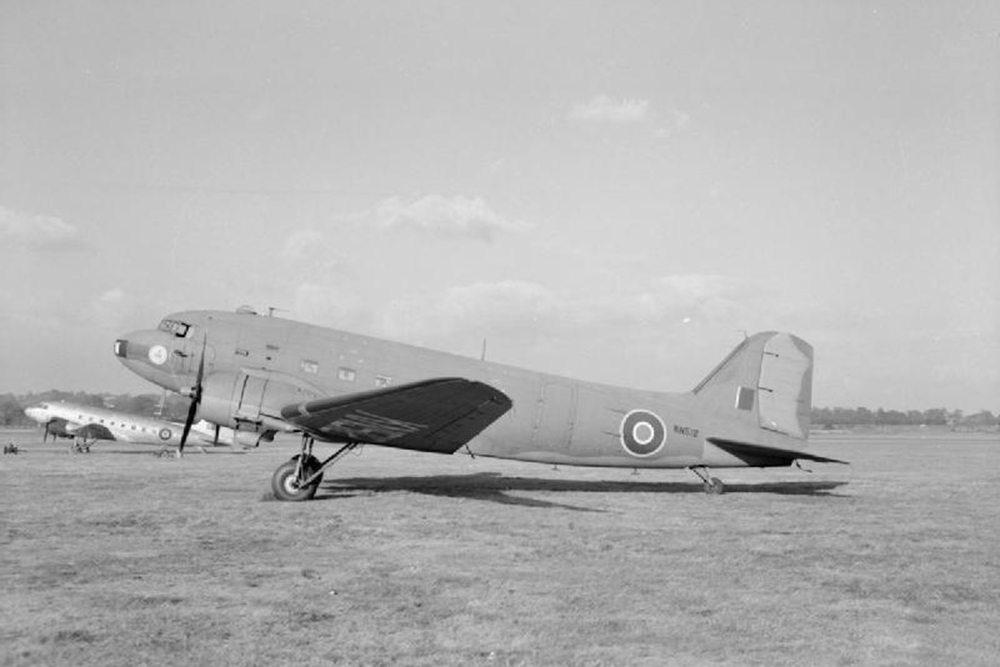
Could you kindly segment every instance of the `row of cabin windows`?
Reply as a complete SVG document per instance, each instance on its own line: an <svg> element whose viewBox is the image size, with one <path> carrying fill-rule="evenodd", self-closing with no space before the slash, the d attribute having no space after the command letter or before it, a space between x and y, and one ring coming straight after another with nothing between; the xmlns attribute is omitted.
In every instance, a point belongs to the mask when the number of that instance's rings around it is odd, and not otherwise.
<svg viewBox="0 0 1000 667"><path fill-rule="evenodd" d="M151 431L155 432L155 428L147 430L147 427L137 427L135 424L129 425L123 422L117 424L123 428L128 427L132 430L140 430L145 433ZM99 422L96 422L92 419L90 423L96 423L105 424L106 420L104 419L99 419ZM108 424L110 426L115 426L116 424L114 421L109 421ZM82 422L84 417L81 413L78 417Z"/></svg>
<svg viewBox="0 0 1000 667"><path fill-rule="evenodd" d="M338 367L337 372L338 381L353 382L357 380L357 373L354 369L347 367ZM320 363L312 360L301 360L300 367L303 372L310 374L319 374ZM374 384L378 387L385 387L390 385L392 381L391 377L383 375L376 375Z"/></svg>
<svg viewBox="0 0 1000 667"><path fill-rule="evenodd" d="M320 367L320 362L309 359L302 359L300 362L300 369L305 373L315 375L319 373ZM348 367L339 367L337 370L337 378L342 381L351 382L356 381L356 371ZM391 378L383 375L378 375L375 379L375 383L377 387L384 387L391 385ZM236 348L235 354L241 356L249 356L249 350L242 348ZM266 347L270 350L277 350L278 347L270 344Z"/></svg>

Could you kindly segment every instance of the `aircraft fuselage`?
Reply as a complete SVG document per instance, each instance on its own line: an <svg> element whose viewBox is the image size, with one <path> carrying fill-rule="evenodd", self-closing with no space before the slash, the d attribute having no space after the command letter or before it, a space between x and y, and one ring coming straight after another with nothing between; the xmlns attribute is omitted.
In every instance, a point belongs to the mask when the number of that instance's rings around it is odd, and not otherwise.
<svg viewBox="0 0 1000 667"><path fill-rule="evenodd" d="M199 364L203 363L204 381L199 417L224 426L257 431L295 430L281 420L281 407L318 398L353 394L439 377L460 377L485 383L507 395L514 406L467 444L468 450L475 455L555 464L646 468L723 467L787 465L790 460L767 457L766 448L788 448L804 439L763 427L740 403L738 391L723 400L709 400L693 392L675 393L651 392L577 380L274 317L219 311L184 311L167 316L158 329L131 333L116 341L115 353L126 367L155 384L175 392L185 392L195 384ZM708 440L748 442L763 446L765 454L738 456ZM811 348L808 349L809 378L811 384ZM755 379L750 403L759 389Z"/></svg>

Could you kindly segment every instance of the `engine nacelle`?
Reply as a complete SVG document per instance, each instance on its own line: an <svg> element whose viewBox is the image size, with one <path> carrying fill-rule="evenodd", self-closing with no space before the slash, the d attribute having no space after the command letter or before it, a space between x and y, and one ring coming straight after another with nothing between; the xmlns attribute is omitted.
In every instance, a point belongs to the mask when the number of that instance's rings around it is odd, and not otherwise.
<svg viewBox="0 0 1000 667"><path fill-rule="evenodd" d="M201 401L197 416L213 423L245 431L261 432L280 430L296 430L281 420L281 409L287 405L320 398L325 395L320 389L293 376L272 371L253 369L243 369L238 372L218 372L208 374L203 380Z"/></svg>

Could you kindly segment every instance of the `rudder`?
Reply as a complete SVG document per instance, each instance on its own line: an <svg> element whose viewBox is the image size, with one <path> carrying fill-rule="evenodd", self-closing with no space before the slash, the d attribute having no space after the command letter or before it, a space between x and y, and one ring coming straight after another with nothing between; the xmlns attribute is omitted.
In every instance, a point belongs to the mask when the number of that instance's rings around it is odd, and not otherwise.
<svg viewBox="0 0 1000 667"><path fill-rule="evenodd" d="M738 418L757 427L799 439L807 439L810 425L813 355L813 348L805 341L789 333L765 332L746 338L691 391L712 409Z"/></svg>

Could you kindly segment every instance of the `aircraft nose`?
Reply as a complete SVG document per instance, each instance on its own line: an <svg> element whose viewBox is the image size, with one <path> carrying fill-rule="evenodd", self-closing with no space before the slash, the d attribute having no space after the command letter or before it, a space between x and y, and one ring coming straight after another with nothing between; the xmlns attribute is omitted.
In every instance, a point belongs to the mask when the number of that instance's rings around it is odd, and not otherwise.
<svg viewBox="0 0 1000 667"><path fill-rule="evenodd" d="M170 340L163 332L146 330L132 332L117 338L114 343L113 352L118 359L127 369L148 380L169 389L173 389L177 381L175 375L177 370L176 353Z"/></svg>
<svg viewBox="0 0 1000 667"><path fill-rule="evenodd" d="M166 362L169 351L157 332L147 331L136 331L116 339L113 348L114 354L123 363L129 366L129 362L152 363L159 366Z"/></svg>

